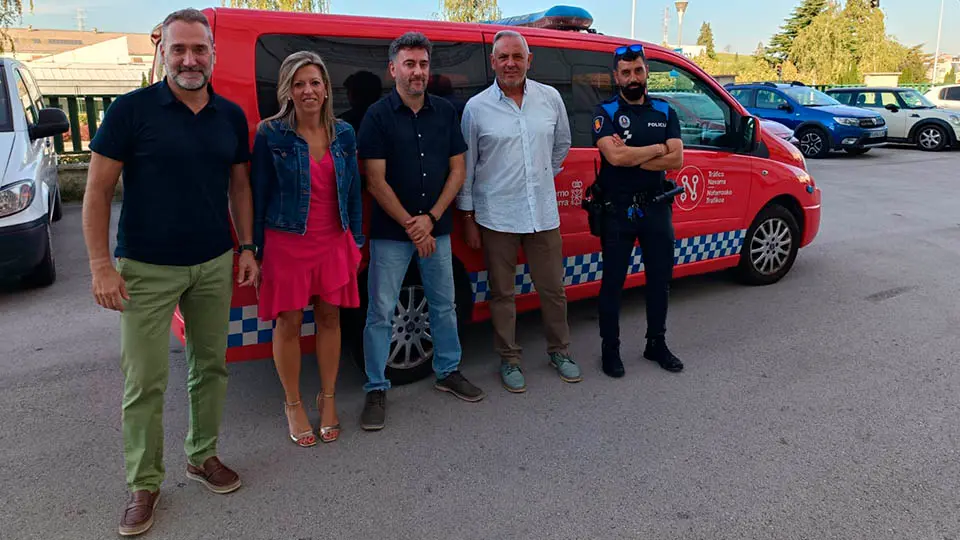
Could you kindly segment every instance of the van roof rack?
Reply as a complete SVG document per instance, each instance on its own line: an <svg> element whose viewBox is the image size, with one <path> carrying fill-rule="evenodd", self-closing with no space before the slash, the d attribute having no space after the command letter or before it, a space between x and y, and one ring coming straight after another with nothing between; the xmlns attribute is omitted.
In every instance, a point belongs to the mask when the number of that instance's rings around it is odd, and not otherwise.
<svg viewBox="0 0 960 540"><path fill-rule="evenodd" d="M583 8L571 6L558 5L544 11L494 20L484 21L482 23L489 24L538 28L572 31L584 31L595 33L596 31L590 28L593 22L593 16Z"/></svg>

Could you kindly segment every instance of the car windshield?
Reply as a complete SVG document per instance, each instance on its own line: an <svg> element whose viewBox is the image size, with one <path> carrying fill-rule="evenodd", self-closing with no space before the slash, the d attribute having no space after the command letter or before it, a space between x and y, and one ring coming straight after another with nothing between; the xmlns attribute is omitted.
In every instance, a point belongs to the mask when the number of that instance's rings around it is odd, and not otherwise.
<svg viewBox="0 0 960 540"><path fill-rule="evenodd" d="M908 90L899 92L899 96L901 97L908 108L913 109L929 109L936 108L936 106L924 96L915 90Z"/></svg>
<svg viewBox="0 0 960 540"><path fill-rule="evenodd" d="M806 87L791 87L782 89L787 95L802 105L814 107L825 106L842 105L839 101L815 89Z"/></svg>

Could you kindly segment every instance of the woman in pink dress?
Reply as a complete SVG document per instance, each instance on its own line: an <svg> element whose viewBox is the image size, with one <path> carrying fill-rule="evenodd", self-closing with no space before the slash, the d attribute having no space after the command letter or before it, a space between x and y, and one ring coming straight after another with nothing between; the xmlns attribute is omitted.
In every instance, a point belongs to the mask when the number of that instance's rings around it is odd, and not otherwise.
<svg viewBox="0 0 960 540"><path fill-rule="evenodd" d="M319 440L333 443L341 433L335 405L335 389L340 357L340 307L355 308L360 304L357 276L364 239L361 230L361 198L354 129L345 122L335 119L329 94L330 78L321 57L305 50L288 56L280 67L277 95L281 112L259 124L255 140L251 175L254 194L255 236L262 262L258 317L265 321L276 321L272 339L274 360L285 394L285 409L290 439L302 447L315 446L317 439L301 401L299 383L301 364L300 340L304 309L312 304L316 323L316 346L322 390L315 400L320 414Z"/></svg>

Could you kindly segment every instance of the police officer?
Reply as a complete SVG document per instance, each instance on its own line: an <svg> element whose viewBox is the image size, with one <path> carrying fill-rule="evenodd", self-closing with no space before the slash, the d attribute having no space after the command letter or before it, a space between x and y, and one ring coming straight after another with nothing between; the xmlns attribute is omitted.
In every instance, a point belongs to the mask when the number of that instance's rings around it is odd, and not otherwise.
<svg viewBox="0 0 960 540"><path fill-rule="evenodd" d="M639 241L647 281L646 298L647 330L644 357L657 362L665 371L680 372L684 364L668 350L665 339L668 293L674 262L674 231L672 221L672 197L663 195L669 190L664 171L680 169L683 164L683 147L677 114L666 101L647 96L648 67L642 45L636 44L616 49L614 58L615 78L620 93L596 107L593 126L594 140L602 156L598 182L606 208L601 235L603 262L602 282L599 300L599 322L602 341L602 369L610 377L623 377L624 369L620 356L619 321L621 294L635 243Z"/></svg>

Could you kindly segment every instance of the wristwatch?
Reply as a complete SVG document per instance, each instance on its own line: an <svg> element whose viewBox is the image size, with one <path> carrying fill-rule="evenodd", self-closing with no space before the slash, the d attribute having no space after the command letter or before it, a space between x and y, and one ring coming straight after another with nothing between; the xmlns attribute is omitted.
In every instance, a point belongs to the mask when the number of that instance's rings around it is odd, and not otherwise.
<svg viewBox="0 0 960 540"><path fill-rule="evenodd" d="M429 218L434 226L438 224L438 219L429 211L427 211L426 214Z"/></svg>
<svg viewBox="0 0 960 540"><path fill-rule="evenodd" d="M246 250L252 251L255 257L258 253L258 247L254 244L244 244L239 246L238 250L238 254Z"/></svg>

